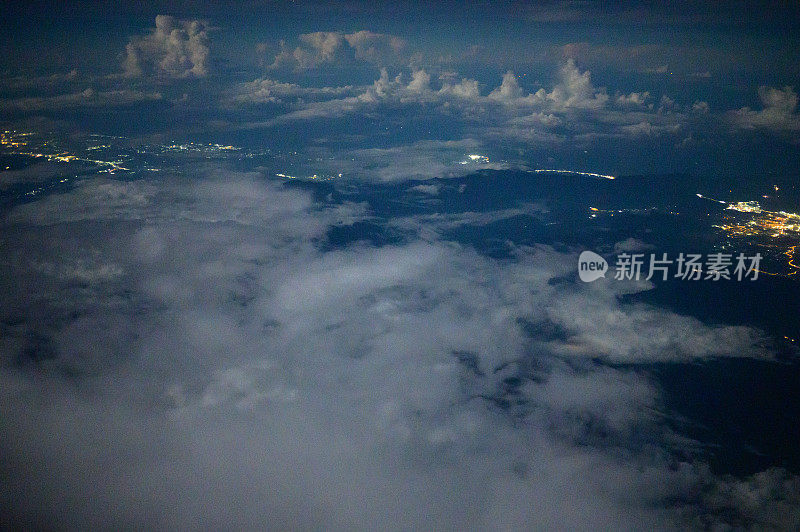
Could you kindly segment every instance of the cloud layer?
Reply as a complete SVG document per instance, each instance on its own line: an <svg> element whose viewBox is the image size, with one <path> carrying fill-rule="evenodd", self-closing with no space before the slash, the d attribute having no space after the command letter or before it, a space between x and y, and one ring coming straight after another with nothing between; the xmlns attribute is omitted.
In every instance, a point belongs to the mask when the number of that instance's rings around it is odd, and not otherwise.
<svg viewBox="0 0 800 532"><path fill-rule="evenodd" d="M13 523L198 528L253 528L268 522L277 528L375 528L390 522L398 528L620 528L773 524L797 518L796 479L777 469L743 481L716 477L700 462L690 461L693 446L664 426L658 392L645 373L599 362L683 361L726 356L762 356L759 333L748 328L713 326L648 305L623 303L619 296L648 286L609 281L587 286L574 282L575 254L544 247L515 248L511 259L492 259L458 243L440 239L438 225L453 220L412 216L404 226L417 229L395 245L327 243L328 230L371 217L365 205L321 199L256 175L205 169L192 178L122 181L88 177L71 190L14 208L2 230L2 362L0 398L3 486L0 497Z"/></svg>

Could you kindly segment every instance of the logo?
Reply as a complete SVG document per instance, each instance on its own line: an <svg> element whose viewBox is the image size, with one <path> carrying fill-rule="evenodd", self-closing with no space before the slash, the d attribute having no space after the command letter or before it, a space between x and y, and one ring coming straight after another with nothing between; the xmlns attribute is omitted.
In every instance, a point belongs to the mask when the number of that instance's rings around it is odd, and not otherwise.
<svg viewBox="0 0 800 532"><path fill-rule="evenodd" d="M679 253L676 259L669 259L667 253L661 253L660 257L654 253L649 254L649 262L645 253L620 253L616 258L614 280L651 281L654 277L666 281L671 278L692 281L709 280L713 281L726 280L734 280L741 281L747 279L753 281L758 280L762 256L759 252L750 257L741 252L737 254L716 252L704 255L695 253ZM578 272L581 280L588 283L604 277L609 268L607 261L596 253L587 250L580 254L578 262Z"/></svg>
<svg viewBox="0 0 800 532"><path fill-rule="evenodd" d="M578 271L580 279L584 282L592 282L601 277L605 277L605 274L608 269L608 263L603 257L591 251L584 251L579 255L578 266Z"/></svg>

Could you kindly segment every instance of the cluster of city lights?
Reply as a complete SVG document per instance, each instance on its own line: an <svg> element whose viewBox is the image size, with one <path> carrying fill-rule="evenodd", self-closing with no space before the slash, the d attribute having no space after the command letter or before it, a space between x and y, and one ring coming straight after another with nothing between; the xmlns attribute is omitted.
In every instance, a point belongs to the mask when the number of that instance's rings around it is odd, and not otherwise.
<svg viewBox="0 0 800 532"><path fill-rule="evenodd" d="M772 211L764 209L757 201L748 201L727 204L726 211L734 211L723 215L723 222L714 226L724 231L727 237L753 240L763 247L774 250L786 257L786 262L790 270L787 275L795 275L800 268L795 261L798 237L800 239L800 214L783 211Z"/></svg>

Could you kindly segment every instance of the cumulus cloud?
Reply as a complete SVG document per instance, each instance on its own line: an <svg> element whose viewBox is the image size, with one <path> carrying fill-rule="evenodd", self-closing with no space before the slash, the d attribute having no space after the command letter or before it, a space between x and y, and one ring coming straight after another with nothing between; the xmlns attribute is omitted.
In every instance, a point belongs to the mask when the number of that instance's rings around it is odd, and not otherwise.
<svg viewBox="0 0 800 532"><path fill-rule="evenodd" d="M430 90L430 75L421 69L413 72L412 74L412 78L407 87L410 90L416 92L422 92Z"/></svg>
<svg viewBox="0 0 800 532"><path fill-rule="evenodd" d="M501 84L484 96L480 94L478 81L465 78L456 84L445 78L438 90L432 90L430 73L423 69L412 70L410 81L406 82L402 72L391 77L387 68L381 68L379 78L358 97L358 101L368 103L396 100L404 103L443 102L453 97L465 109L471 109L478 105L494 103L507 106L511 109L538 108L546 109L552 112L562 112L572 110L596 110L604 106L609 97L604 89L596 89L591 82L591 74L587 71L581 72L572 61L568 61L559 71L558 82L550 92L540 88L535 94L528 94L520 85L514 73L509 71L503 75ZM634 93L621 97L625 103L636 102L644 102L650 93ZM318 103L313 106L322 107Z"/></svg>
<svg viewBox="0 0 800 532"><path fill-rule="evenodd" d="M464 78L458 83L445 82L440 89L440 94L445 95L451 95L468 100L476 100L480 95L478 82L475 80Z"/></svg>
<svg viewBox="0 0 800 532"><path fill-rule="evenodd" d="M489 98L505 101L513 101L522 98L523 92L517 81L516 77L512 71L508 71L503 76L501 85L495 89L489 94Z"/></svg>
<svg viewBox="0 0 800 532"><path fill-rule="evenodd" d="M488 94L487 99L498 101L506 104L520 106L534 106L558 110L581 109L595 110L603 107L608 100L608 96L604 89L596 89L591 82L591 75L589 71L581 72L571 58L560 69L558 75L558 81L550 92L542 88L532 94L527 94L520 85L514 73L509 71L504 74L500 85ZM643 94L631 95L631 98L645 98Z"/></svg>
<svg viewBox="0 0 800 532"><path fill-rule="evenodd" d="M616 103L623 106L643 106L649 98L650 94L647 90L642 92L634 92L627 95L623 94L619 95L616 100Z"/></svg>
<svg viewBox="0 0 800 532"><path fill-rule="evenodd" d="M749 129L760 128L781 131L793 131L800 130L800 116L796 111L799 97L792 87L775 88L766 86L760 86L758 92L759 98L763 106L762 110L756 111L747 107L731 112L730 116L734 123L740 127Z"/></svg>
<svg viewBox="0 0 800 532"><path fill-rule="evenodd" d="M304 69L312 68L324 62L332 62L341 48L344 41L343 37L340 33L332 32L317 32L313 33L300 35L300 40L306 47L301 46L296 48L290 52L284 49L275 60L275 65L279 66L283 63L296 63L297 68Z"/></svg>
<svg viewBox="0 0 800 532"><path fill-rule="evenodd" d="M334 120L353 115L375 118L386 107L402 106L406 117L414 116L427 119L435 116L463 132L453 140L468 138L477 139L487 147L510 143L520 151L531 145L565 147L572 139L585 143L602 137L634 141L679 133L689 121L688 109L663 96L658 107L649 103L650 94L646 91L618 94L612 101L605 89L595 87L588 71L581 70L569 60L559 70L551 89L541 88L531 94L523 88L513 72L505 72L499 84L482 95L478 81L466 77L457 82L458 73L446 72L434 81L429 70L422 68L398 71L383 67L373 83L366 86L324 87L303 87L266 78L240 85L225 101L230 105L249 103L280 103L290 106L287 111L269 120L239 124L241 128L277 127L299 121ZM435 177L439 175L463 175L435 162L423 173L415 171L408 174L408 178ZM350 166L343 158L308 154L325 166L332 160L343 167L332 174L345 173ZM374 174L375 165L356 169L359 174ZM398 170L407 168L406 162L398 157L393 163ZM401 124L384 124L393 128ZM398 177L404 170L394 172ZM321 37L314 41L325 42Z"/></svg>
<svg viewBox="0 0 800 532"><path fill-rule="evenodd" d="M363 30L355 33L344 35L345 39L355 52L356 58L361 59L378 64L387 62L402 52L406 46L405 40L396 36L378 33Z"/></svg>
<svg viewBox="0 0 800 532"><path fill-rule="evenodd" d="M122 66L127 77L137 77L153 75L160 77L171 78L205 77L209 70L209 41L207 24L199 20L181 20L165 15L158 15L155 20L156 27L147 35L132 38L126 47L126 56Z"/></svg>
<svg viewBox="0 0 800 532"><path fill-rule="evenodd" d="M314 50L320 61L332 60L337 51L341 48L343 41L343 37L340 33L332 32L316 32L312 33L300 35L300 40Z"/></svg>
<svg viewBox="0 0 800 532"><path fill-rule="evenodd" d="M553 103L556 107L594 109L604 106L608 99L605 89L596 89L591 82L591 75L589 71L580 71L573 60L569 59L559 71L560 81L551 92L546 94L546 98Z"/></svg>
<svg viewBox="0 0 800 532"><path fill-rule="evenodd" d="M394 63L405 48L405 41L399 37L363 30L350 34L345 34L341 32L317 32L299 35L301 44L294 48L289 48L283 40L280 44L281 50L275 57L271 65L273 69L284 67L293 68L297 70L305 70L340 61L364 61L376 64Z"/></svg>

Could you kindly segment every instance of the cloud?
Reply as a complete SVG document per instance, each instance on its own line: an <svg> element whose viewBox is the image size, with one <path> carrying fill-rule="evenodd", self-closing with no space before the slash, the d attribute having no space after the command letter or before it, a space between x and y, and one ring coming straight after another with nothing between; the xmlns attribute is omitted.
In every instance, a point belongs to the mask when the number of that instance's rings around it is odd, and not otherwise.
<svg viewBox="0 0 800 532"><path fill-rule="evenodd" d="M292 68L296 70L306 70L338 62L346 63L356 61L363 61L375 64L395 63L402 53L406 44L400 37L363 30L350 34L345 34L341 32L317 32L299 35L300 45L293 49L287 46L283 40L280 44L281 49L271 64L271 68L276 69L284 67Z"/></svg>
<svg viewBox="0 0 800 532"><path fill-rule="evenodd" d="M155 20L156 26L148 35L132 38L126 47L126 56L123 63L124 74L129 77L153 76L171 78L204 77L209 73L209 41L207 24L199 20L179 20L167 15L158 15Z"/></svg>
<svg viewBox="0 0 800 532"><path fill-rule="evenodd" d="M627 95L622 94L617 97L616 103L623 106L643 106L650 97L650 93L647 90L642 92L634 92Z"/></svg>
<svg viewBox="0 0 800 532"><path fill-rule="evenodd" d="M468 100L477 100L480 96L478 81L470 79L464 78L458 83L445 82L440 89L440 94L445 95L451 95Z"/></svg>
<svg viewBox="0 0 800 532"><path fill-rule="evenodd" d="M508 150L522 152L531 146L565 149L571 141L580 142L584 149L599 138L639 142L643 139L678 134L690 126L689 109L664 96L657 107L649 102L650 94L646 90L619 94L611 101L605 88L595 88L589 71L580 70L574 62L568 61L561 66L552 89L540 88L531 94L522 87L512 71L505 72L499 85L481 95L479 82L465 77L456 83L457 72L445 72L435 81L428 70L420 68L392 72L384 67L371 85L338 87L305 87L264 78L242 85L226 100L228 105L258 102L284 104L290 107L284 113L264 121L240 123L237 127L250 129L281 127L300 121L338 120L348 116L364 116L371 124L376 117L397 117L382 125L397 129L403 125L396 113L383 114L386 109L403 109L403 121L441 119L458 132L451 140L475 139L494 157L498 147L505 152L505 167L532 164L508 154ZM383 148L393 162L387 166L382 162L354 168L356 175L386 179L384 166L396 168L391 178L421 179L447 175L462 175L471 168L453 169L452 164L460 161L448 156L451 162L444 163L441 156L434 156L427 167L409 168L408 162L399 155L413 140L400 146ZM352 175L348 157L358 159L370 148L355 142L347 142L350 146L339 145L337 154L318 152L316 147L308 147L308 156L328 173ZM386 136L387 128L374 133ZM319 173L315 167L307 175Z"/></svg>
<svg viewBox="0 0 800 532"><path fill-rule="evenodd" d="M522 126L543 126L549 128L560 126L564 123L564 120L552 113L536 112L531 113L531 114L512 119L511 123Z"/></svg>
<svg viewBox="0 0 800 532"><path fill-rule="evenodd" d="M282 51L276 58L273 66L277 67L286 64L294 65L299 69L306 69L313 68L325 62L332 62L344 43L343 37L340 33L334 32L317 32L313 33L300 35L299 40L307 46L305 47L299 46L292 51L286 50L282 42Z"/></svg>
<svg viewBox="0 0 800 532"><path fill-rule="evenodd" d="M552 102L556 107L569 108L597 109L605 105L608 99L605 89L595 89L591 82L591 75L589 71L580 72L573 60L569 59L559 71L560 81L551 92L546 94L546 98Z"/></svg>
<svg viewBox="0 0 800 532"><path fill-rule="evenodd" d="M120 90L96 91L91 87L79 92L51 96L12 98L1 100L5 109L23 112L50 111L76 108L120 106L129 105L140 102L162 100L162 95L158 92L146 92L135 90Z"/></svg>
<svg viewBox="0 0 800 532"><path fill-rule="evenodd" d="M800 116L796 111L799 97L792 87L775 88L766 86L760 86L758 92L759 98L763 106L762 110L756 111L746 107L733 111L729 115L734 124L742 128L751 129L765 129L779 131L793 131L800 130Z"/></svg>
<svg viewBox="0 0 800 532"><path fill-rule="evenodd" d="M467 99L480 96L477 92L477 82L465 80L460 85L449 85L436 92L430 89L430 75L424 70L413 71L410 82L404 83L402 72L391 79L386 68L381 68L379 77L368 87L334 87L310 88L263 79L242 85L235 95L226 101L233 103L274 103L283 102L294 97L294 102L299 108L295 109L268 121L246 124L248 128L276 126L300 120L311 120L341 117L350 114L369 111L379 105L393 101L409 105L415 105L424 102L434 102L450 96ZM355 96L344 96L348 94L358 94Z"/></svg>
<svg viewBox="0 0 800 532"><path fill-rule="evenodd" d="M653 126L654 125L647 121L642 121L635 124L621 126L621 130L630 135L635 136L650 136L658 132L658 128Z"/></svg>
<svg viewBox="0 0 800 532"><path fill-rule="evenodd" d="M245 121L233 126L247 129L281 127L300 121L338 120L350 116L364 116L367 124L376 124L375 117L385 122L376 134L392 136L389 132L401 126L400 114L384 113L389 109L402 110L405 120L444 120L453 131L452 140L469 138L478 140L493 157L503 157L510 166L531 164L532 150L556 149L560 151L559 159L571 161L570 146L586 150L594 149L599 139L614 140L612 148L620 153L647 144L663 155L662 160L677 160L676 156L690 149L685 140L692 137L700 145L705 143L721 115L710 111L702 101L679 102L667 94L658 94L655 101L650 91L638 90L611 93L604 87L595 86L590 70L583 70L570 58L561 65L550 85L530 88L523 85L513 71L506 71L496 85L485 88L476 80L465 77L449 70L438 75L435 67L383 68L372 84L322 87L305 87L268 78L261 78L239 86L223 100L228 107L250 103L271 103L283 105L282 113L262 121ZM319 35L305 40L320 48L326 48L323 44L339 42L335 37ZM327 47L336 58L348 49L347 39ZM343 150L369 148L350 137ZM629 166L606 168L605 172L638 171L632 161ZM432 177L445 168L435 163L426 174ZM653 163L653 169L662 169L673 163ZM742 125L744 113L740 112L737 121ZM413 144L416 139L404 140L402 144ZM721 116L730 120L735 113ZM573 162L563 162L565 166L574 166ZM791 120L783 126L793 127ZM414 171L415 179L423 175ZM621 156L615 160L630 160ZM669 167L677 170L678 163Z"/></svg>
<svg viewBox="0 0 800 532"><path fill-rule="evenodd" d="M337 87L305 87L292 83L286 83L267 78L258 78L252 81L244 83L236 87L228 100L232 103L282 103L288 101L293 102L299 99L324 99L351 94L356 90L353 86Z"/></svg>
<svg viewBox="0 0 800 532"><path fill-rule="evenodd" d="M491 92L488 97L494 99L509 102L517 100L523 97L523 92L516 79L516 77L512 71L508 71L503 76L501 85Z"/></svg>
<svg viewBox="0 0 800 532"><path fill-rule="evenodd" d="M314 33L304 34L299 37L301 41L315 50L320 61L332 60L337 51L341 48L343 41L343 37L340 33L332 32L316 32Z"/></svg>
<svg viewBox="0 0 800 532"><path fill-rule="evenodd" d="M501 104L512 108L539 108L562 112L572 109L596 110L604 106L608 99L605 89L596 89L591 82L591 74L587 71L581 72L570 59L559 71L559 81L549 93L543 88L533 94L527 94L520 86L513 72L509 71L503 75L501 84L484 97L480 95L478 81L464 78L458 84L445 79L438 90L432 90L430 74L423 69L412 70L410 82L406 83L402 72L391 78L386 68L381 68L379 78L356 99L364 103L373 104L385 101L398 101L402 103L444 102L452 99L465 110L474 109L476 105L493 104ZM634 101L646 98L648 93L634 93L627 97ZM310 107L334 106L333 101L323 104L312 103ZM349 109L355 110L359 108L348 105Z"/></svg>
<svg viewBox="0 0 800 532"><path fill-rule="evenodd" d="M421 184L410 188L411 191L419 192L425 194L434 195L434 196L438 194L441 187L438 185L426 185Z"/></svg>
<svg viewBox="0 0 800 532"><path fill-rule="evenodd" d="M430 75L423 70L417 70L412 73L412 78L407 87L409 91L420 92L430 91Z"/></svg>
<svg viewBox="0 0 800 532"><path fill-rule="evenodd" d="M391 35L376 33L369 31L363 30L355 33L344 35L345 39L354 50L356 58L371 62L377 64L384 64L399 55L406 48L406 41L399 37Z"/></svg>
<svg viewBox="0 0 800 532"><path fill-rule="evenodd" d="M481 142L469 138L456 140L443 141L423 140L408 144L401 144L386 148L359 148L333 154L323 150L317 152L317 166L334 175L340 173L363 180L382 182L402 181L414 179L429 179L441 177L458 177L483 169L502 169L507 167L505 163L490 161L472 161L467 155L481 150Z"/></svg>
<svg viewBox="0 0 800 532"><path fill-rule="evenodd" d="M594 110L603 107L608 100L608 96L604 89L596 89L591 82L591 74L587 71L581 72L573 60L569 59L560 69L558 75L558 82L549 93L543 88L532 94L528 94L520 87L515 75L510 71L503 75L502 83L488 95L488 98L509 104L535 106L557 110L576 109L589 109Z"/></svg>
<svg viewBox="0 0 800 532"><path fill-rule="evenodd" d="M78 79L79 75L77 69L73 69L68 72L56 73L46 76L40 76L30 77L26 76L4 77L0 82L0 86L5 90L13 90L13 91L48 88L56 86L68 85Z"/></svg>
<svg viewBox="0 0 800 532"><path fill-rule="evenodd" d="M341 202L258 176L205 168L181 177L121 181L89 177L69 191L15 207L2 222L0 332L0 452L3 456L0 501L11 523L25 525L255 528L267 520L279 528L375 528L390 521L400 528L640 527L673 528L695 524L752 526L795 517L797 479L778 469L740 480L714 476L663 423L658 388L631 363L762 355L756 330L712 325L648 305L624 302L621 295L648 287L610 281L585 286L574 280L576 254L541 246L512 246L512 257L497 259L436 235L438 224L454 224L454 219L410 216L408 227L433 230L427 240L413 233L389 246L328 241L329 230L376 218L364 205ZM511 214L486 212L487 219Z"/></svg>
<svg viewBox="0 0 800 532"><path fill-rule="evenodd" d="M619 242L615 243L613 248L614 254L637 252L641 252L647 250L654 249L654 246L648 244L638 239L631 237Z"/></svg>
<svg viewBox="0 0 800 532"><path fill-rule="evenodd" d="M706 114L710 112L710 107L708 103L704 101L700 101L698 100L693 103L692 107L692 111L702 114Z"/></svg>

